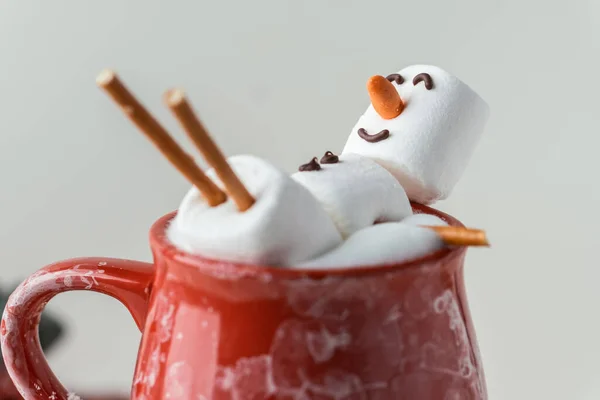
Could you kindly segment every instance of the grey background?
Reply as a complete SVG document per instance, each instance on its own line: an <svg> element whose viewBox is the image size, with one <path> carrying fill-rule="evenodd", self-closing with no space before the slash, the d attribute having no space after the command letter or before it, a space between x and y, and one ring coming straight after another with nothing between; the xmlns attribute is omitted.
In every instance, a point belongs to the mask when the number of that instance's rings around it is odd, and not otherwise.
<svg viewBox="0 0 600 400"><path fill-rule="evenodd" d="M172 86L184 87L226 154L254 153L290 170L325 149L340 150L352 126L368 104L364 83L372 74L387 74L412 63L435 63L462 78L488 101L493 112L488 128L468 169L450 199L437 205L472 226L487 229L494 243L491 250L471 250L467 262L467 285L492 399L600 399L599 372L600 338L596 205L600 198L597 182L599 134L599 32L600 6L596 0L548 1L421 0L417 1L196 1L114 0L92 1L8 1L0 3L0 228L1 280L3 286L21 279L48 262L73 256L99 255L150 260L146 231L156 218L176 207L189 186L94 85L95 75L105 67L115 68L146 105L183 141L184 136L161 103L162 92ZM68 322L70 338L52 353L51 363L60 378L72 389L129 389L140 334L127 313L116 301L89 293L69 293L53 300L48 306Z"/></svg>

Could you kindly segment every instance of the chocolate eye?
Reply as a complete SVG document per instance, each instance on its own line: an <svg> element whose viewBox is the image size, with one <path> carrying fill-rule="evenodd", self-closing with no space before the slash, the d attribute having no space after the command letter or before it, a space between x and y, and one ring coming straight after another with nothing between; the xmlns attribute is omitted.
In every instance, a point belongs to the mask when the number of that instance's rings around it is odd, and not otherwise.
<svg viewBox="0 0 600 400"><path fill-rule="evenodd" d="M300 166L298 169L300 172L311 171L317 171L321 170L321 166L319 164L317 160L317 157L313 157L310 162L307 163Z"/></svg>
<svg viewBox="0 0 600 400"><path fill-rule="evenodd" d="M387 80L391 82L395 82L396 84L401 85L403 82L404 84L404 79L400 74L394 73L396 74L391 74L386 77Z"/></svg>
<svg viewBox="0 0 600 400"><path fill-rule="evenodd" d="M433 87L433 81L430 75L426 73L421 73L417 75L416 75L413 80L413 85L417 86L416 85L421 82L424 82L425 88L430 91Z"/></svg>

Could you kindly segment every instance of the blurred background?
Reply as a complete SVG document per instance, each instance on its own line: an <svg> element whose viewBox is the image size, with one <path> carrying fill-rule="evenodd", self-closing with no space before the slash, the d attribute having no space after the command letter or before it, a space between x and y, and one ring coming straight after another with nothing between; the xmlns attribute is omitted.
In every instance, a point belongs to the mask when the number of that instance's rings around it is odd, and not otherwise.
<svg viewBox="0 0 600 400"><path fill-rule="evenodd" d="M598 169L600 82L594 76L600 68L600 3L596 0L552 1L548 0L494 1L475 0L361 1L349 0L161 1L151 0L55 1L0 2L0 227L0 285L7 289L47 263L64 258L93 255L151 260L146 232L156 218L176 208L189 186L95 85L95 77L105 66L116 69L129 86L189 150L193 149L161 101L162 92L175 85L184 88L226 154L250 153L262 156L290 171L324 150L340 151L353 125L369 103L364 83L370 75L392 73L409 64L424 63L439 65L459 77L490 102L492 118L466 173L449 199L435 206L461 219L467 225L488 229L494 248L470 251L467 261L467 287L486 372L490 399L600 399L600 348L598 218L594 206L599 203ZM89 293L60 294L47 308L66 325L66 335L50 355L51 364L68 388L91 391L129 391L140 334L126 310L114 300Z"/></svg>

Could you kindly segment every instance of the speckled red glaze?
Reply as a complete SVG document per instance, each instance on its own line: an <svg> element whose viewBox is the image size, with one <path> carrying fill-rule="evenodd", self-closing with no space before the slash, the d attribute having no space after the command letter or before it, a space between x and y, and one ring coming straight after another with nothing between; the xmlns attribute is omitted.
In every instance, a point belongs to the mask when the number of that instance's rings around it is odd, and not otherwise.
<svg viewBox="0 0 600 400"><path fill-rule="evenodd" d="M8 371L24 399L78 399L65 389L50 370L42 354L37 338L37 324L44 305L56 294L70 290L90 290L114 296L127 307L143 332L130 398L137 400L187 399L202 400L368 400L413 399L426 400L487 400L485 381L475 334L467 304L463 275L465 248L445 249L421 259L402 264L338 270L303 270L281 269L216 261L188 255L174 248L165 238L165 229L174 214L170 214L155 222L150 235L155 264L100 258L68 260L45 267L23 282L9 300L1 325L2 348ZM452 225L462 225L456 219L428 207L412 204L415 211L438 215Z"/></svg>

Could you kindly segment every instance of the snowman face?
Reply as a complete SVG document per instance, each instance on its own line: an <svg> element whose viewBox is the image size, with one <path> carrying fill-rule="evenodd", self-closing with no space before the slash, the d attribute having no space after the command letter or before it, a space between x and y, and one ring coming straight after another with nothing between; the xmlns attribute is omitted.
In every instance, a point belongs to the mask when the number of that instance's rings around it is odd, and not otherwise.
<svg viewBox="0 0 600 400"><path fill-rule="evenodd" d="M355 153L372 158L391 172L405 188L411 200L428 203L447 197L462 174L486 122L489 113L487 104L463 82L438 67L415 64L387 77L391 85L385 84L383 99L375 95L369 86L372 103L353 129L342 153ZM391 91L392 86L400 97ZM399 106L394 101L400 101Z"/></svg>

